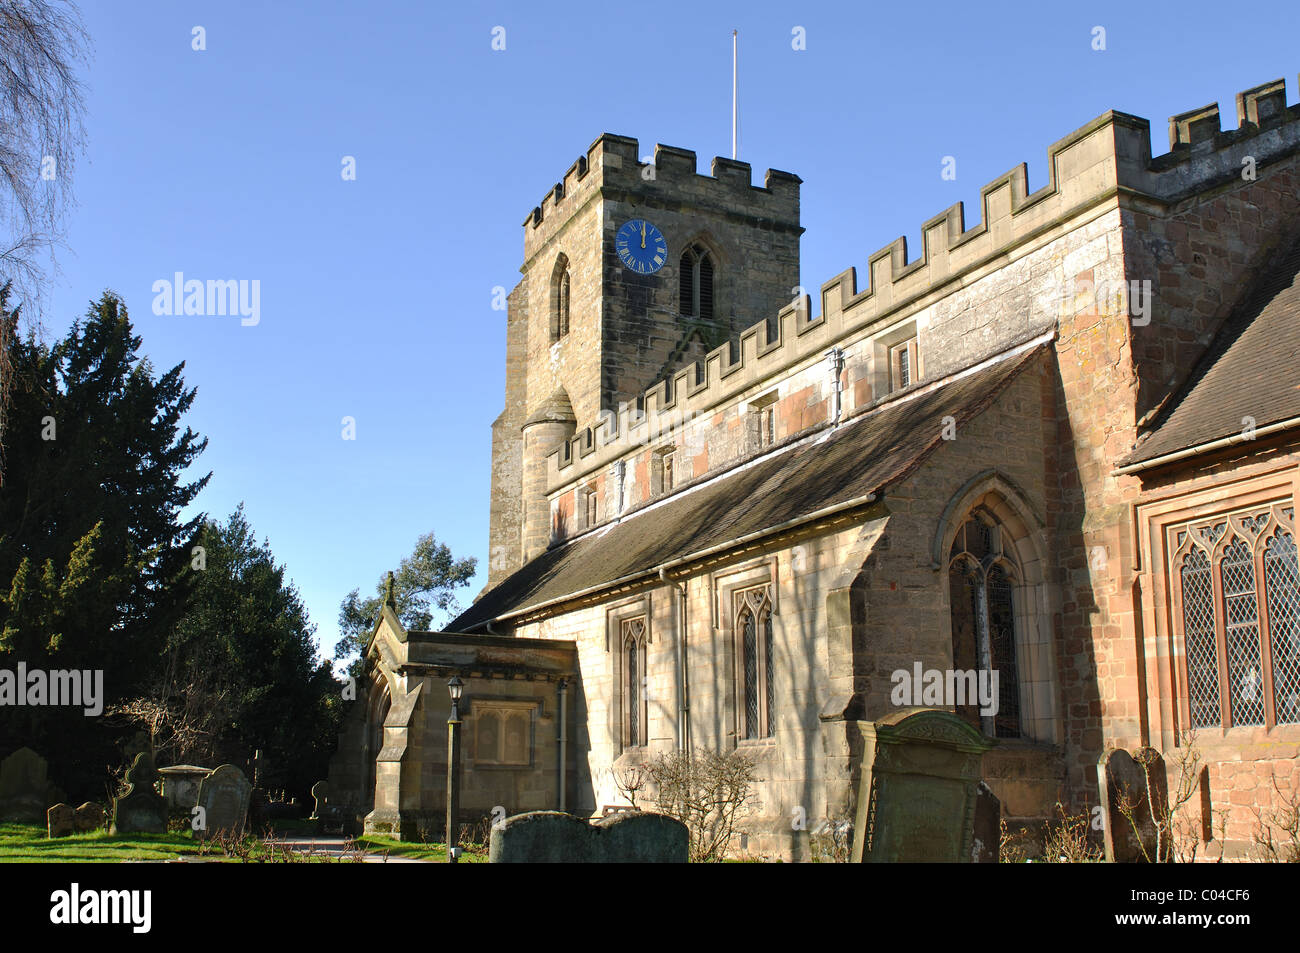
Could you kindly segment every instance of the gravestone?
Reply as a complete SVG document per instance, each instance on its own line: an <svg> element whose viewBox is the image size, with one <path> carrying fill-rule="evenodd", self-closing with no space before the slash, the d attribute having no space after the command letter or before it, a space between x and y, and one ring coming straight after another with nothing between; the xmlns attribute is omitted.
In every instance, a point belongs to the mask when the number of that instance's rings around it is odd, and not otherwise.
<svg viewBox="0 0 1300 953"><path fill-rule="evenodd" d="M0 763L0 820L10 820L31 823L39 823L50 803L46 796L49 786L46 760L31 749L24 747L13 752Z"/></svg>
<svg viewBox="0 0 1300 953"><path fill-rule="evenodd" d="M1106 861L1116 863L1157 862L1161 852L1167 853L1170 846L1167 842L1161 843L1156 819L1168 817L1167 775L1163 758L1154 748L1145 747L1136 750L1132 755L1124 749L1111 749L1104 754L1099 763L1098 777L1100 800L1103 809L1103 831Z"/></svg>
<svg viewBox="0 0 1300 953"><path fill-rule="evenodd" d="M75 810L74 828L80 833L100 831L104 829L105 817L105 812L102 806L94 802L85 802Z"/></svg>
<svg viewBox="0 0 1300 953"><path fill-rule="evenodd" d="M311 794L314 800L314 808L312 816L313 819L322 816L323 810L328 803L329 785L327 780L321 780L311 787Z"/></svg>
<svg viewBox="0 0 1300 953"><path fill-rule="evenodd" d="M64 803L58 803L49 808L47 812L47 838L54 838L70 835L76 831L75 822L75 811L71 806Z"/></svg>
<svg viewBox="0 0 1300 953"><path fill-rule="evenodd" d="M874 722L858 722L864 743L851 861L856 862L971 862L982 755L995 744L950 711L907 707Z"/></svg>
<svg viewBox="0 0 1300 953"><path fill-rule="evenodd" d="M215 769L200 783L198 805L203 809L204 827L198 831L199 837L208 837L220 833L242 835L245 829L251 794L252 786L242 771L233 765L225 764Z"/></svg>
<svg viewBox="0 0 1300 953"><path fill-rule="evenodd" d="M193 765L175 765L159 769L158 773L161 779L162 793L172 808L189 812L198 802L199 783L211 772L210 768Z"/></svg>
<svg viewBox="0 0 1300 953"><path fill-rule="evenodd" d="M510 817L492 828L488 861L497 863L687 863L689 855L689 833L683 823L665 815L639 812L613 814L591 823L569 814L538 810Z"/></svg>
<svg viewBox="0 0 1300 953"><path fill-rule="evenodd" d="M330 799L330 787L328 781L321 781L312 786L311 793L316 804L310 819L315 822L315 829L318 834L338 832L348 835L356 833L355 811L346 805L333 804Z"/></svg>
<svg viewBox="0 0 1300 953"><path fill-rule="evenodd" d="M47 796L49 786L46 760L31 749L25 747L17 750L0 762L0 821L34 824L39 824L46 819L46 811L51 802Z"/></svg>
<svg viewBox="0 0 1300 953"><path fill-rule="evenodd" d="M136 833L165 833L168 808L166 800L156 791L154 785L158 777L151 755L147 752L140 752L135 758L126 775L127 786L126 793L113 800L113 821L111 830L113 834Z"/></svg>
<svg viewBox="0 0 1300 953"><path fill-rule="evenodd" d="M978 791L975 808L971 861L977 863L998 863L1000 859L1001 821L999 799L982 780L978 786Z"/></svg>

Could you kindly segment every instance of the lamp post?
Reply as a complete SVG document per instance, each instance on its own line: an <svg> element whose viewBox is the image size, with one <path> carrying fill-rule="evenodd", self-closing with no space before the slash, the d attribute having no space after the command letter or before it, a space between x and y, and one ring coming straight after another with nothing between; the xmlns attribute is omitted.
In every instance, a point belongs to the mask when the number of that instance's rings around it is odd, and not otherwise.
<svg viewBox="0 0 1300 953"><path fill-rule="evenodd" d="M460 738L461 720L458 706L463 693L463 681L455 675L446 682L451 700L450 716L448 720L448 751L446 827L447 857L449 863L457 863L459 853L458 842L458 824L461 763L460 750Z"/></svg>

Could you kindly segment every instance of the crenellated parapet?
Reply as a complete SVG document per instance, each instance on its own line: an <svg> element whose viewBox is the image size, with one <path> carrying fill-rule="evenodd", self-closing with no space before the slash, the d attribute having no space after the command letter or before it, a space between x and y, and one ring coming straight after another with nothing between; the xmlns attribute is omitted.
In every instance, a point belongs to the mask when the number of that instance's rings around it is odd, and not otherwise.
<svg viewBox="0 0 1300 953"><path fill-rule="evenodd" d="M1284 80L1277 80L1237 95L1238 128L1222 130L1217 104L1176 115L1169 120L1170 151L1153 156L1149 120L1116 111L1107 112L1048 147L1047 183L1033 193L1028 190L1027 166L1022 163L980 189L980 222L967 227L963 202L952 206L922 224L920 255L909 261L907 241L901 237L867 257L868 287L859 289L856 268L849 268L820 287L820 314L813 315L810 299L804 295L676 374L646 390L637 403L588 423L548 459L546 484L551 490L578 479L738 397L803 362L818 359L830 346L882 329L964 286L1023 244L1068 231L1087 214L1110 202L1169 204L1243 178L1243 172L1262 175L1269 164L1300 152L1300 105L1287 106ZM757 209L777 223L798 217L798 178L769 170L763 190L751 185L749 165L715 159L712 178L695 175L695 154L661 146L656 149L655 175L678 190L688 174L714 188L750 189ZM636 140L602 135L528 220L526 234L545 227L548 201L569 201L582 194L584 176L598 166L612 188L628 176L643 176Z"/></svg>
<svg viewBox="0 0 1300 953"><path fill-rule="evenodd" d="M696 153L669 146L655 145L653 162L642 162L637 139L606 133L597 138L583 156L579 157L525 218L525 262L553 236L553 229L561 227L575 209L599 194L614 199L635 193L639 201L652 204L659 195L665 202L680 203L685 197L706 208L711 199L721 208L744 209L744 214L764 222L769 228L799 231L799 177L783 171L767 169L762 187L753 185L751 164L719 157L712 159L711 175L698 175Z"/></svg>

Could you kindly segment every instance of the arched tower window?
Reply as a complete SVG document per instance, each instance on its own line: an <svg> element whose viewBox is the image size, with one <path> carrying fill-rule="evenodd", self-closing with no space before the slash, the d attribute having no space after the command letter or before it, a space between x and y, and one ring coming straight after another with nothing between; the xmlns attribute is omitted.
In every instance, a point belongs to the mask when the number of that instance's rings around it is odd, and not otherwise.
<svg viewBox="0 0 1300 953"><path fill-rule="evenodd" d="M551 282L551 342L555 343L567 335L570 328L570 278L568 257L561 253L557 259Z"/></svg>
<svg viewBox="0 0 1300 953"><path fill-rule="evenodd" d="M690 246L683 252L679 262L679 310L682 315L711 321L714 316L714 264L709 251L697 243Z"/></svg>
<svg viewBox="0 0 1300 953"><path fill-rule="evenodd" d="M976 672L978 678L991 671L998 672L997 713L982 716L978 699L957 705L957 714L987 735L1004 738L1021 737L1019 680L1017 670L1015 589L1021 578L1012 548L1003 546L1003 532L990 513L980 509L972 513L958 530L949 554L949 577L954 669L960 672Z"/></svg>

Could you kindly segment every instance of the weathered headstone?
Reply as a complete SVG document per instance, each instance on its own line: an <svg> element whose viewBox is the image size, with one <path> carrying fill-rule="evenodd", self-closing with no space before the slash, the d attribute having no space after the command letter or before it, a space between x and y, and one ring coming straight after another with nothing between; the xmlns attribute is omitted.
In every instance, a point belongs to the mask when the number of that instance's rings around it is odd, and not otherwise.
<svg viewBox="0 0 1300 953"><path fill-rule="evenodd" d="M310 790L316 804L310 819L315 822L316 833L341 832L348 835L353 829L352 811L344 805L333 804L330 800L330 786L328 781L319 781Z"/></svg>
<svg viewBox="0 0 1300 953"><path fill-rule="evenodd" d="M49 808L47 812L47 838L53 838L65 836L75 833L75 811L71 806L64 803L58 803Z"/></svg>
<svg viewBox="0 0 1300 953"><path fill-rule="evenodd" d="M162 793L172 808L187 811L193 808L198 802L199 783L211 772L210 768L193 765L176 765L158 769L161 780Z"/></svg>
<svg viewBox="0 0 1300 953"><path fill-rule="evenodd" d="M971 860L976 863L998 863L1000 858L1001 822L1000 801L982 780L978 786L978 791L975 808Z"/></svg>
<svg viewBox="0 0 1300 953"><path fill-rule="evenodd" d="M167 802L154 788L158 775L151 756L148 752L140 752L126 774L127 788L126 793L114 799L112 833L116 834L140 832L145 833L166 833Z"/></svg>
<svg viewBox="0 0 1300 953"><path fill-rule="evenodd" d="M31 749L25 747L17 750L0 762L0 821L37 824L45 820L47 807L51 804L47 796L49 787L46 760Z"/></svg>
<svg viewBox="0 0 1300 953"><path fill-rule="evenodd" d="M865 740L851 859L855 862L971 862L974 820L983 754L995 744L951 712L939 709L913 708L897 710L875 722L857 722Z"/></svg>
<svg viewBox="0 0 1300 953"><path fill-rule="evenodd" d="M1166 834L1162 840L1157 819L1166 819L1168 814L1167 775L1163 758L1154 748L1143 747L1131 754L1123 749L1111 749L1101 757L1098 773L1100 800L1103 807L1103 829L1106 861L1116 863L1157 862L1170 850Z"/></svg>
<svg viewBox="0 0 1300 953"><path fill-rule="evenodd" d="M218 833L240 835L244 832L252 789L252 785L241 770L233 765L225 764L215 769L200 783L198 807L202 808L204 825L198 832L200 837L212 836Z"/></svg>
<svg viewBox="0 0 1300 953"><path fill-rule="evenodd" d="M684 823L665 815L639 812L614 814L591 823L575 816L559 812L537 811L508 817L492 829L488 861L495 863L686 863L689 855L689 835Z"/></svg>
<svg viewBox="0 0 1300 953"><path fill-rule="evenodd" d="M100 831L104 828L105 812L102 806L94 802L85 802L76 809L74 823L76 830L80 833Z"/></svg>

